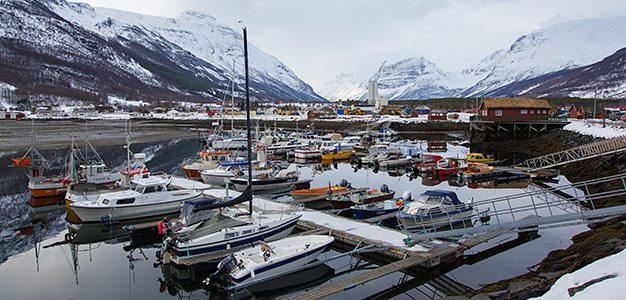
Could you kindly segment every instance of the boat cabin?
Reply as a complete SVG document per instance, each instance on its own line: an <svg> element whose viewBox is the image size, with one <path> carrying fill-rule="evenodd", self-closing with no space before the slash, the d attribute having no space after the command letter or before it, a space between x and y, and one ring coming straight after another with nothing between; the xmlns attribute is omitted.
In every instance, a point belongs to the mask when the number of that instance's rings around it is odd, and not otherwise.
<svg viewBox="0 0 626 300"><path fill-rule="evenodd" d="M458 198L455 192L443 190L429 190L419 195L415 201L404 206L401 211L408 214L415 215L428 215L437 214L446 211L454 210L456 208L464 207L464 205Z"/></svg>

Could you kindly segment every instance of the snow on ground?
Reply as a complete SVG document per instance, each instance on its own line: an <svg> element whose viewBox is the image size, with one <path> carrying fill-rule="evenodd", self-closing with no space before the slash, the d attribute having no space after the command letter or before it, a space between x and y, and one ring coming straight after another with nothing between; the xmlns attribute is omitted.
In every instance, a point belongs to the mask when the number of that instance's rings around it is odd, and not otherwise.
<svg viewBox="0 0 626 300"><path fill-rule="evenodd" d="M306 209L298 213L303 215L301 220L311 222L329 228L333 230L347 232L365 239L377 241L386 245L390 245L412 251L427 251L428 249L419 245L407 247L402 240L408 236L401 232L380 226L353 220L312 210ZM293 209L289 204L275 202L261 197L255 196L253 199L253 206L264 211L287 212ZM204 195L210 197L223 198L226 194L225 189L212 189L204 191ZM236 197L241 194L238 192L228 191L230 197ZM438 243L434 240L433 243Z"/></svg>
<svg viewBox="0 0 626 300"><path fill-rule="evenodd" d="M599 120L585 120L569 119L571 123L565 126L564 129L582 134L595 136L593 137L611 138L619 136L626 135L626 123L621 121Z"/></svg>
<svg viewBox="0 0 626 300"><path fill-rule="evenodd" d="M133 101L124 99L114 96L109 96L108 99L109 103L114 104L119 103L128 106L135 106L139 107L144 106L148 106L151 104L150 103L142 101Z"/></svg>
<svg viewBox="0 0 626 300"><path fill-rule="evenodd" d="M596 261L572 273L567 274L558 279L549 291L542 296L534 299L549 300L589 300L595 300L599 299L608 300L613 300L624 299L626 294L626 254L626 249L618 253ZM608 275L614 275L616 278L609 278L591 285L571 296L567 293L569 288L580 286L590 281Z"/></svg>

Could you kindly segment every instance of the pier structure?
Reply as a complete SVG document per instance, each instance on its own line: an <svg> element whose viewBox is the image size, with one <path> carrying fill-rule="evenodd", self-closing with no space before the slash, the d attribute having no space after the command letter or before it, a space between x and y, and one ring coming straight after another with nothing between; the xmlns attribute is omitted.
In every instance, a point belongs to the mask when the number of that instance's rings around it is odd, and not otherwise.
<svg viewBox="0 0 626 300"><path fill-rule="evenodd" d="M477 118L470 119L470 140L474 140L475 137L481 137L485 139L529 139L547 133L561 129L570 122L563 118L550 117L544 120L521 120L514 118L502 118L497 120L493 120Z"/></svg>

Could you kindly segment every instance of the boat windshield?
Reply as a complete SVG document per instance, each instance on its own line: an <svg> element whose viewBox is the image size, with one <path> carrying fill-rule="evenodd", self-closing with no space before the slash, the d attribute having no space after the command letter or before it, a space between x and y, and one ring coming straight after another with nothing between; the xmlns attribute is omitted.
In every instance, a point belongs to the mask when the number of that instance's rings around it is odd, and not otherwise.
<svg viewBox="0 0 626 300"><path fill-rule="evenodd" d="M449 197L445 196L438 196L421 194L416 201L429 204L435 204L452 205L453 203L451 199Z"/></svg>

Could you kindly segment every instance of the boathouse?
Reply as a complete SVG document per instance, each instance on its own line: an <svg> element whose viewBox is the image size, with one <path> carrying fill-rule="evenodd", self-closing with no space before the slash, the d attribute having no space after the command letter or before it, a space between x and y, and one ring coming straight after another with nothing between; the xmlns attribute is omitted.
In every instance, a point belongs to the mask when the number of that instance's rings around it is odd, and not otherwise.
<svg viewBox="0 0 626 300"><path fill-rule="evenodd" d="M470 119L470 139L472 140L476 137L481 137L487 139L531 138L535 136L563 128L568 123L566 117L556 117L550 116L551 107L547 100L540 99L520 98L488 98L483 100L478 110L478 114Z"/></svg>
<svg viewBox="0 0 626 300"><path fill-rule="evenodd" d="M547 100L541 99L519 98L487 98L482 101L478 111L479 115L482 120L492 120L496 121L501 120L547 120L550 112L551 106Z"/></svg>

